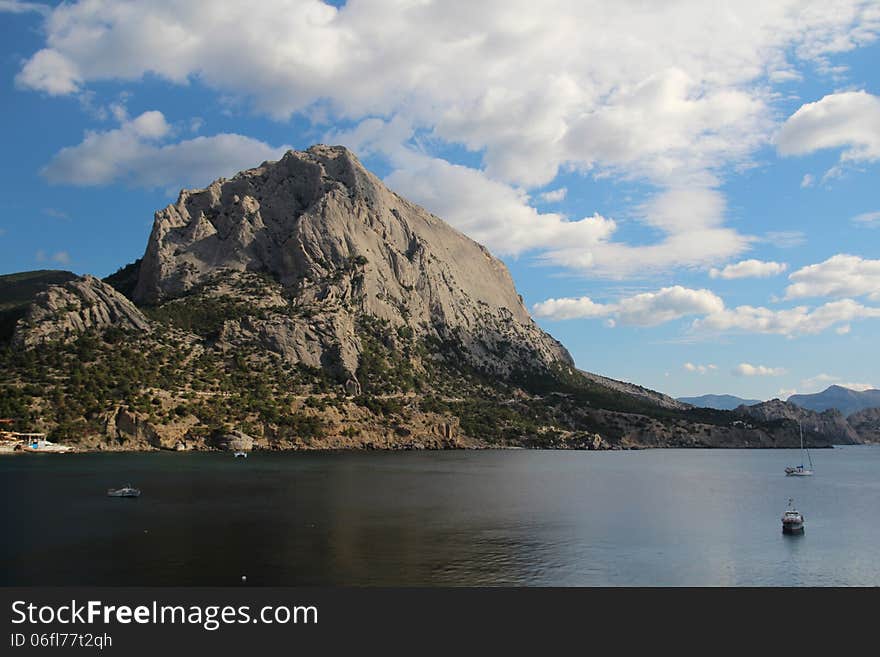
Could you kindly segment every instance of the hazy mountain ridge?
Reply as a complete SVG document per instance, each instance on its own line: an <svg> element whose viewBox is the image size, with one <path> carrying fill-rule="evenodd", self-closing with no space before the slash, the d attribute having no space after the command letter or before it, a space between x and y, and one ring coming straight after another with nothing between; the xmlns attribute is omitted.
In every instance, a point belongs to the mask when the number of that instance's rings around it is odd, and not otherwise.
<svg viewBox="0 0 880 657"><path fill-rule="evenodd" d="M725 394L718 395L714 394L706 394L701 396L689 397L678 397L677 401L696 407L711 408L719 410L733 410L743 405L748 406L761 403L761 400L745 399L733 395Z"/></svg>
<svg viewBox="0 0 880 657"><path fill-rule="evenodd" d="M822 411L834 408L840 411L843 415L848 416L861 410L880 407L880 389L872 389L859 391L837 385L831 385L822 392L811 394L800 394L789 396L788 401L806 409L817 411Z"/></svg>

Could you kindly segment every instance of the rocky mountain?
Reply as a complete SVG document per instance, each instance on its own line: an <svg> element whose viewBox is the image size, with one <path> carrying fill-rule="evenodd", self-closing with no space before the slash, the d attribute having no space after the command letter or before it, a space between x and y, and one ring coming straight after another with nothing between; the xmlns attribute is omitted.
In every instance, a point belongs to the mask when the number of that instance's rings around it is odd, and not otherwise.
<svg viewBox="0 0 880 657"><path fill-rule="evenodd" d="M566 349L532 322L505 266L485 249L424 210L391 191L343 147L316 146L213 183L205 189L182 191L176 203L157 212L144 256L103 281L85 275L34 288L0 357L0 417L13 418L21 429L46 430L54 440L87 449L205 449L229 446L234 435L260 449L347 448L426 448L506 446L599 449L675 446L796 446L798 426L791 419L743 415L689 407L655 391L576 370Z"/></svg>
<svg viewBox="0 0 880 657"><path fill-rule="evenodd" d="M149 322L133 303L107 284L92 276L88 275L65 282L60 285L53 285L36 295L24 318L17 323L11 344L16 348L27 349L51 342L68 342L91 330L98 330L114 327L125 330L150 331Z"/></svg>
<svg viewBox="0 0 880 657"><path fill-rule="evenodd" d="M874 389L859 391L836 385L832 385L820 393L792 395L788 398L789 402L804 408L816 411L822 411L830 409L838 409L843 415L847 416L864 409L880 407L880 390Z"/></svg>
<svg viewBox="0 0 880 657"><path fill-rule="evenodd" d="M840 411L834 409L818 412L805 409L792 403L776 399L754 405L737 407L736 413L747 417L765 422L786 421L787 431L798 437L798 423L803 427L805 445L809 447L827 446L829 444L858 444L863 442L859 435L850 425Z"/></svg>
<svg viewBox="0 0 880 657"><path fill-rule="evenodd" d="M880 408L869 408L854 413L847 417L847 422L865 443L880 444Z"/></svg>
<svg viewBox="0 0 880 657"><path fill-rule="evenodd" d="M76 275L71 272L58 270L40 270L0 276L0 343L6 342L11 338L18 320L24 316L36 295L45 290L50 286L59 284L75 279Z"/></svg>
<svg viewBox="0 0 880 657"><path fill-rule="evenodd" d="M506 266L482 247L431 214L390 191L344 147L316 146L304 152L288 152L282 159L213 183L207 189L181 192L178 202L158 212L132 295L139 304L155 304L186 295L219 271L265 273L282 286L298 308L316 308L308 323L321 329L308 332L304 322L248 320L226 331L286 345L285 353L320 364L332 350L348 377L353 379L362 347L353 335L354 316L365 314L388 322L392 328L410 327L416 335L460 343L472 364L504 374L523 365L573 364L566 350L535 325L516 291Z"/></svg>
<svg viewBox="0 0 880 657"><path fill-rule="evenodd" d="M684 397L676 398L679 402L697 407L706 408L711 408L721 410L733 410L740 406L744 405L749 406L761 403L760 400L745 399L726 394L719 395L709 394L693 397Z"/></svg>

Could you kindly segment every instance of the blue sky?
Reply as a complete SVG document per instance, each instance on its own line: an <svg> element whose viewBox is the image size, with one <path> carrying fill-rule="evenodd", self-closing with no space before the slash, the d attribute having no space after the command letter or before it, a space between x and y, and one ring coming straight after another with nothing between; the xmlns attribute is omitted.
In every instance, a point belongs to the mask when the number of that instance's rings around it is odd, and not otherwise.
<svg viewBox="0 0 880 657"><path fill-rule="evenodd" d="M392 188L440 215L504 259L536 320L570 349L579 367L681 396L711 392L763 398L821 390L832 383L880 387L876 344L880 335L880 72L880 9L876 2L742 2L720 14L706 3L547 2L423 3L356 0L336 8L316 0L267 0L261 4L99 1L43 4L2 0L0 4L0 119L3 129L0 249L3 273L48 267L104 276L142 255L154 212L174 200L180 187L194 187L316 142L345 143Z"/></svg>

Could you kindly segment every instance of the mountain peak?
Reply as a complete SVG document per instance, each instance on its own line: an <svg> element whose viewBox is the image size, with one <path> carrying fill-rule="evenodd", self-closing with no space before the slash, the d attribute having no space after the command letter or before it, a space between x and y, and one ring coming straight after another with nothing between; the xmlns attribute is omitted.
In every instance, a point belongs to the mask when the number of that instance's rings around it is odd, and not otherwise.
<svg viewBox="0 0 880 657"><path fill-rule="evenodd" d="M288 151L282 158L216 181L204 189L183 191L176 203L158 211L132 296L140 304L155 304L184 296L217 279L250 272L265 274L280 284L291 303L334 318L325 349L340 344L346 362L356 363L358 346L342 334L355 316L366 315L425 336L461 343L476 365L503 372L522 365L573 364L567 350L535 325L517 293L507 267L484 248L432 214L392 192L345 147L318 144L304 151Z"/></svg>

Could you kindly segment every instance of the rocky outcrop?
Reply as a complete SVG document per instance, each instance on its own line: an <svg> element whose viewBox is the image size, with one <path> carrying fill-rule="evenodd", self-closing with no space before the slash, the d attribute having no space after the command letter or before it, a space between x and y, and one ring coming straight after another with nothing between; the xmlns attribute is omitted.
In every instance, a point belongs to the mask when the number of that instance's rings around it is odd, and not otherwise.
<svg viewBox="0 0 880 657"><path fill-rule="evenodd" d="M88 449L103 449L121 451L206 449L210 447L203 438L190 435L191 429L198 423L195 417L183 418L173 423L156 423L151 421L147 415L136 412L124 406L119 406L112 411L105 413L99 418L101 431L92 435L85 433L79 438L78 447Z"/></svg>
<svg viewBox="0 0 880 657"><path fill-rule="evenodd" d="M136 302L154 304L191 293L222 270L264 272L280 283L295 307L307 312L308 319L292 317L245 322L224 328L223 339L234 345L238 339L259 339L292 361L314 364L327 362L327 350L342 367L342 380L352 379L361 347L352 330L354 318L363 314L437 341L438 346L453 344L475 367L505 375L519 369L573 364L565 348L535 325L516 291L507 268L482 247L425 210L392 192L345 148L319 145L302 152L290 151L281 159L215 182L205 189L183 191L176 203L158 211L133 294Z"/></svg>
<svg viewBox="0 0 880 657"><path fill-rule="evenodd" d="M232 451L249 451L253 449L254 441L253 437L239 430L233 430L217 437L214 442L221 449Z"/></svg>
<svg viewBox="0 0 880 657"><path fill-rule="evenodd" d="M848 416L847 421L864 443L880 444L880 408L871 408L859 411Z"/></svg>
<svg viewBox="0 0 880 657"><path fill-rule="evenodd" d="M803 427L805 444L809 446L818 445L829 441L834 444L860 444L862 440L849 424L844 416L836 409L827 410L821 413L805 409L793 403L776 399L754 405L737 407L735 413L762 421L788 421L788 431L798 437L798 423Z"/></svg>
<svg viewBox="0 0 880 657"><path fill-rule="evenodd" d="M150 328L149 322L137 307L113 288L93 276L87 275L60 285L54 285L37 295L24 317L17 323L12 342L16 347L28 349L50 341L71 341L88 330L115 327L128 330L147 332Z"/></svg>

